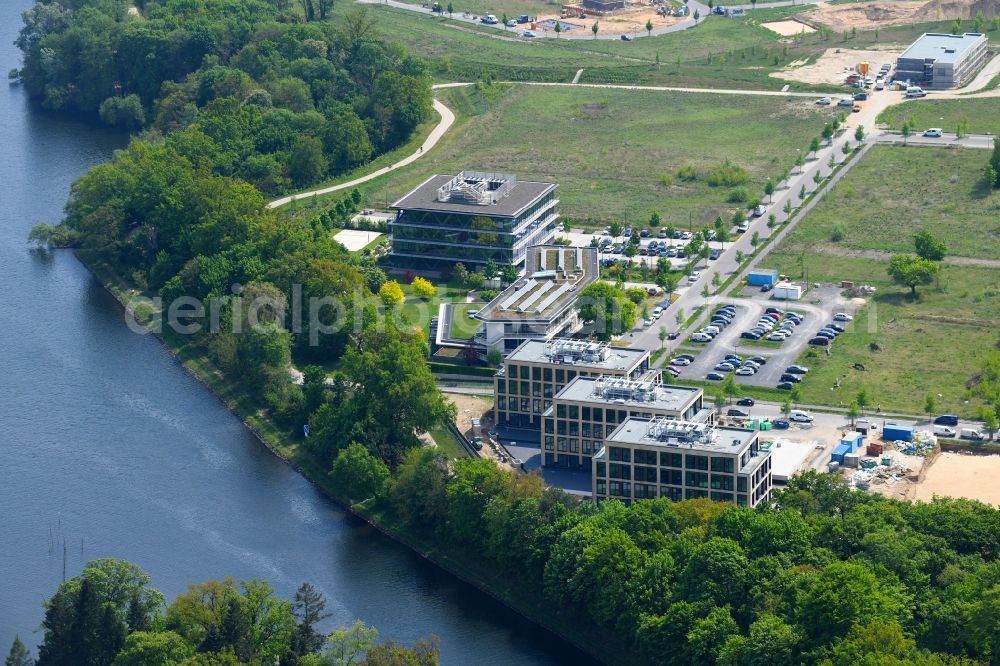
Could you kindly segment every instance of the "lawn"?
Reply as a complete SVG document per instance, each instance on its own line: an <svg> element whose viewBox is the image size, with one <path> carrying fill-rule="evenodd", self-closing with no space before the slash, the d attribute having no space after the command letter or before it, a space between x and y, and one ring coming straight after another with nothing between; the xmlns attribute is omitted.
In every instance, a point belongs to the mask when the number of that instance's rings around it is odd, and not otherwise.
<svg viewBox="0 0 1000 666"><path fill-rule="evenodd" d="M918 132L930 127L940 127L949 132L955 132L960 122L965 122L967 132L1000 134L1000 98L981 98L979 99L965 99L943 100L927 99L915 100L891 107L882 112L877 120L892 129L899 130L907 120Z"/></svg>
<svg viewBox="0 0 1000 666"><path fill-rule="evenodd" d="M798 151L804 151L833 112L815 107L810 100L744 96L734 105L712 94L516 86L487 106L467 105L480 115L463 119L425 159L361 187L369 201L379 204L393 201L433 173L454 173L466 168L513 172L519 179L558 182L562 213L577 223L590 221L599 227L611 220L646 221L655 210L669 223L684 227L711 223L718 214L730 218L737 205L727 203L730 187L710 187L705 181L705 172L730 158L748 171L746 188L750 196L760 196L767 177L780 179L793 164ZM682 166L692 166L698 175L692 182L675 177ZM470 89L463 95L480 95Z"/></svg>
<svg viewBox="0 0 1000 666"><path fill-rule="evenodd" d="M913 252L913 234L927 228L946 243L950 256L1000 259L1000 193L990 193L981 185L981 173L990 156L989 151L977 149L957 149L920 146L874 146L836 187L784 241L780 251L788 253L807 251L812 254L842 254L860 251ZM844 233L839 243L832 240L836 233Z"/></svg>
<svg viewBox="0 0 1000 666"><path fill-rule="evenodd" d="M874 285L878 292L856 316L854 324L836 340L828 357L824 350L808 349L798 361L812 369L801 387L803 402L847 406L862 387L882 408L921 414L927 394L934 396L940 410L967 416L977 416L980 402L966 394L986 354L1000 343L1000 269L962 265L945 266L939 284L919 287L915 299L906 288L893 284L886 273L887 260L816 252L829 247L828 235L833 223L841 222L847 230L845 243L858 250L910 251L913 232L927 225L947 241L951 254L994 258L1000 256L996 228L997 193L984 205L966 178L951 184L951 173L977 173L968 160L985 162L987 152L931 149L876 147L853 169L782 244L766 257L764 265L799 278L807 270L809 282L837 282L845 280ZM944 177L924 180L918 175L925 171ZM872 214L864 210L875 201L881 209ZM993 236L982 228L986 219L993 225ZM926 187L936 188L925 200Z"/></svg>
<svg viewBox="0 0 1000 666"><path fill-rule="evenodd" d="M452 432L444 427L432 429L429 433L437 445L450 459L454 459L468 457L468 453Z"/></svg>
<svg viewBox="0 0 1000 666"><path fill-rule="evenodd" d="M453 316L450 329L450 337L458 339L472 339L482 322L469 318L468 313L474 310L479 310L485 305L481 302L477 303L464 303L456 304L453 309Z"/></svg>
<svg viewBox="0 0 1000 666"><path fill-rule="evenodd" d="M410 324L429 330L431 318L438 316L439 305L444 302L463 302L466 298L468 290L454 282L442 283L435 283L438 289L436 295L427 301L414 295L411 285L407 284L397 276L389 276L393 279L399 280L405 296L405 300L401 308L401 313Z"/></svg>

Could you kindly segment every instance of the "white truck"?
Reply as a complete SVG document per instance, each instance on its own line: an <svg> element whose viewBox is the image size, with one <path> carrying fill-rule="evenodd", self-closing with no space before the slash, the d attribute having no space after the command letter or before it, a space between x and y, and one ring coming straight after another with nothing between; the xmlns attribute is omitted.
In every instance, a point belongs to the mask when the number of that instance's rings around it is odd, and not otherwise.
<svg viewBox="0 0 1000 666"><path fill-rule="evenodd" d="M925 97L928 94L921 87L917 86L909 86L906 90L906 96L909 98Z"/></svg>
<svg viewBox="0 0 1000 666"><path fill-rule="evenodd" d="M987 435L981 431L975 428L962 428L960 431L960 438L970 440L987 440Z"/></svg>

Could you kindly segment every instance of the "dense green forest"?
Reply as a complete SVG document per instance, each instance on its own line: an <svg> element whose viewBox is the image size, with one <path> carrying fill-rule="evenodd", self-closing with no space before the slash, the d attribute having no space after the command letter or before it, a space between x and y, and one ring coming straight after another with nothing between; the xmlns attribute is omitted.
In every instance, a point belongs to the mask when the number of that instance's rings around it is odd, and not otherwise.
<svg viewBox="0 0 1000 666"><path fill-rule="evenodd" d="M110 125L133 130L146 129L150 136L174 133L174 142L208 161L202 165L218 175L239 177L268 194L310 184L368 162L372 157L405 143L417 125L427 118L431 108L430 80L421 61L408 55L402 47L383 41L361 8L337 26L329 21L305 21L303 17L327 12L302 12L300 3L287 0L147 0L132 7L124 0L40 0L25 16L17 44L24 54L19 76L29 94L48 109L92 116Z"/></svg>
<svg viewBox="0 0 1000 666"><path fill-rule="evenodd" d="M349 666L438 666L437 639L419 640L412 648L379 639L378 631L359 622L324 635L318 627L327 617L324 597L308 583L302 583L292 601L277 597L265 581L255 580L236 583L232 578L192 585L167 606L161 592L151 587L149 576L134 564L112 559L89 561L80 575L64 582L46 603L37 662L18 636L5 662L6 666L234 666L244 664L259 666Z"/></svg>

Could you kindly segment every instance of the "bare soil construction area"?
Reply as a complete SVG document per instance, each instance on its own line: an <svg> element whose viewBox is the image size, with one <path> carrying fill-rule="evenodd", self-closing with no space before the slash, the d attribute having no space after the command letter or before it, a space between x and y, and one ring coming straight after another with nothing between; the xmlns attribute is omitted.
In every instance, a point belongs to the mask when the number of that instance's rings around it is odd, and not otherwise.
<svg viewBox="0 0 1000 666"><path fill-rule="evenodd" d="M924 22L973 18L980 10L988 20L1000 12L1000 0L891 0L876 0L878 1L834 5L820 4L814 9L798 15L802 20L814 25L826 27L836 32L848 31L852 29L867 30L888 26Z"/></svg>
<svg viewBox="0 0 1000 666"><path fill-rule="evenodd" d="M804 33L809 33L816 32L815 28L799 21L791 20L785 20L773 22L763 23L760 26L782 36L792 36Z"/></svg>
<svg viewBox="0 0 1000 666"><path fill-rule="evenodd" d="M966 455L949 452L942 452L926 472L925 478L915 486L914 500L930 501L934 495L975 499L994 506L1000 506L1000 485L997 481L1000 477L1000 456L988 456Z"/></svg>
<svg viewBox="0 0 1000 666"><path fill-rule="evenodd" d="M538 21L553 20L583 26L563 34L591 36L591 27L594 22L598 22L600 34L616 34L637 33L646 34L646 21L651 21L654 29L675 24L684 20L684 17L662 16L657 13L656 8L647 6L626 9L619 13L596 17L590 16L579 18L572 16L561 17L557 14L547 15L543 13L538 16ZM547 33L553 32L551 28L540 28Z"/></svg>
<svg viewBox="0 0 1000 666"><path fill-rule="evenodd" d="M846 76L852 71L858 63L868 61L876 71L882 63L893 63L903 49L890 47L885 50L871 50L829 49L812 64L792 64L781 71L772 73L771 76L787 80L813 84L843 84Z"/></svg>

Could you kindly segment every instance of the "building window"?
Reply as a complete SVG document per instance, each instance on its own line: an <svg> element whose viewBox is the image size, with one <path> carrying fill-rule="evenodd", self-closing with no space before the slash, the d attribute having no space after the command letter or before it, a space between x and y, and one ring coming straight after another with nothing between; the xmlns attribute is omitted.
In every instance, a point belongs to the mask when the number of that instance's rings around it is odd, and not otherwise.
<svg viewBox="0 0 1000 666"><path fill-rule="evenodd" d="M533 381L531 385L532 390L531 391L533 397L541 397L541 383Z"/></svg>
<svg viewBox="0 0 1000 666"><path fill-rule="evenodd" d="M725 457L711 457L711 471L725 473L733 473L734 469L734 462L733 458Z"/></svg>
<svg viewBox="0 0 1000 666"><path fill-rule="evenodd" d="M690 487L703 488L708 488L709 482L707 473L699 472L694 472L688 471L685 475L685 485Z"/></svg>
<svg viewBox="0 0 1000 666"><path fill-rule="evenodd" d="M653 467L636 466L634 469L634 476L636 481L644 481L652 483L656 483L658 477L657 472L657 468Z"/></svg>
<svg viewBox="0 0 1000 666"><path fill-rule="evenodd" d="M566 421L560 419L557 423L557 434L562 435L567 435L567 426Z"/></svg>
<svg viewBox="0 0 1000 666"><path fill-rule="evenodd" d="M550 434L554 433L554 427L555 429L554 421L550 418L546 418L544 421L544 432Z"/></svg>
<svg viewBox="0 0 1000 666"><path fill-rule="evenodd" d="M724 502L733 502L733 497L731 493L714 492L714 491L710 493L710 497L713 501Z"/></svg>
<svg viewBox="0 0 1000 666"><path fill-rule="evenodd" d="M587 422L583 422L581 425L581 435L584 437L591 437L591 424Z"/></svg>
<svg viewBox="0 0 1000 666"><path fill-rule="evenodd" d="M592 441L588 439L584 439L582 442L582 451L584 455L593 454Z"/></svg>
<svg viewBox="0 0 1000 666"><path fill-rule="evenodd" d="M543 371L542 377L545 382L551 382L553 374L551 368L545 367Z"/></svg>
<svg viewBox="0 0 1000 666"><path fill-rule="evenodd" d="M708 491L702 490L698 490L687 489L685 492L685 499L693 499L704 498L708 497Z"/></svg>
<svg viewBox="0 0 1000 666"><path fill-rule="evenodd" d="M601 477L607 477L606 463L602 462L598 462L596 466L596 476Z"/></svg>
<svg viewBox="0 0 1000 666"><path fill-rule="evenodd" d="M541 378L541 368L540 368L536 366L532 368L532 379L535 381L539 381Z"/></svg>
<svg viewBox="0 0 1000 666"><path fill-rule="evenodd" d="M661 452L660 457L660 466L681 468L683 459L682 454L671 452Z"/></svg>
<svg viewBox="0 0 1000 666"><path fill-rule="evenodd" d="M575 420L579 420L579 407L576 405L569 405L569 418Z"/></svg>
<svg viewBox="0 0 1000 666"><path fill-rule="evenodd" d="M631 466L615 463L609 463L609 477L615 479L631 479Z"/></svg>
<svg viewBox="0 0 1000 666"><path fill-rule="evenodd" d="M683 497L683 492L681 488L660 488L660 497L666 497L672 501L681 501Z"/></svg>
<svg viewBox="0 0 1000 666"><path fill-rule="evenodd" d="M566 406L561 404L556 406L556 416L559 418L566 418Z"/></svg>
<svg viewBox="0 0 1000 666"><path fill-rule="evenodd" d="M714 490L720 490L733 491L733 477L729 475L712 474L711 479L711 488Z"/></svg>
<svg viewBox="0 0 1000 666"><path fill-rule="evenodd" d="M609 454L609 460L625 462L630 462L631 460L630 450L628 448L616 447L610 447Z"/></svg>
<svg viewBox="0 0 1000 666"><path fill-rule="evenodd" d="M744 493L747 491L747 478L744 476L737 476L737 491Z"/></svg>
<svg viewBox="0 0 1000 666"><path fill-rule="evenodd" d="M548 451L552 451L554 447L554 437L550 435L544 436L544 448Z"/></svg>
<svg viewBox="0 0 1000 666"><path fill-rule="evenodd" d="M686 469L707 470L708 468L708 457L699 455L686 455Z"/></svg>
<svg viewBox="0 0 1000 666"><path fill-rule="evenodd" d="M556 383L561 385L565 383L565 370L561 369L556 369L555 375L555 379Z"/></svg>
<svg viewBox="0 0 1000 666"><path fill-rule="evenodd" d="M520 377L523 381L529 379L530 374L530 370L529 366L520 366Z"/></svg>
<svg viewBox="0 0 1000 666"><path fill-rule="evenodd" d="M567 441L565 437L558 437L557 440L557 451L561 452L565 452L567 449Z"/></svg>
<svg viewBox="0 0 1000 666"><path fill-rule="evenodd" d="M660 483L678 486L683 485L682 473L681 470L661 469L660 472Z"/></svg>
<svg viewBox="0 0 1000 666"><path fill-rule="evenodd" d="M591 411L591 407L584 406L582 409L582 420L587 421L592 421Z"/></svg>
<svg viewBox="0 0 1000 666"><path fill-rule="evenodd" d="M603 408L593 408L593 421L598 422L603 420Z"/></svg>
<svg viewBox="0 0 1000 666"><path fill-rule="evenodd" d="M599 495L607 495L607 482L600 479L596 481L596 493Z"/></svg>
<svg viewBox="0 0 1000 666"><path fill-rule="evenodd" d="M526 398L521 398L521 404L520 411L527 413L530 407L530 399L525 397Z"/></svg>
<svg viewBox="0 0 1000 666"><path fill-rule="evenodd" d="M737 506L747 507L747 498L746 494L737 494Z"/></svg>

